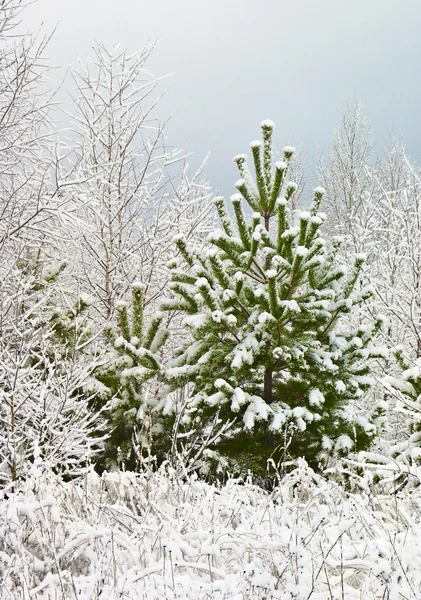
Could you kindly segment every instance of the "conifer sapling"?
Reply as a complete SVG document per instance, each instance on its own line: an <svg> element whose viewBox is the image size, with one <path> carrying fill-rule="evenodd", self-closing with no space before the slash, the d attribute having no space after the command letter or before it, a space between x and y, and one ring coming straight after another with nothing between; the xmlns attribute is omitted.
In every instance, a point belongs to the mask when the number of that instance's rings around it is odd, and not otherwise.
<svg viewBox="0 0 421 600"><path fill-rule="evenodd" d="M102 364L94 369L89 386L90 391L96 394L96 404L106 403L109 434L104 454L98 463L100 467L112 468L119 464L134 471L141 461L143 447L148 445L152 431L152 425L150 421L150 409L154 404L154 393L147 384L160 377L162 369L160 351L166 340L168 331L161 326L164 315L160 312L156 312L147 328L144 323L144 292L142 283L136 281L132 286L131 319L126 301L119 301L116 306L117 312L117 329L110 328L106 334L113 346L113 350Z"/></svg>
<svg viewBox="0 0 421 600"><path fill-rule="evenodd" d="M213 443L211 450L234 459L240 467L264 470L269 457L279 461L286 445L291 456L304 456L315 467L332 454L342 454L366 447L376 433L377 408L363 415L359 403L371 384L369 360L382 355L372 342L383 319L348 329L341 318L371 297L372 288L359 286L358 278L365 256L357 255L349 273L336 257L342 240L335 238L328 245L319 232L326 216L318 210L325 190L316 188L310 209L293 212L288 206L297 186L286 178L294 148L285 146L282 159L273 164L272 137L274 124L268 120L261 123L263 140L250 143L256 178L251 177L245 154L233 158L241 175L235 186L239 192L231 197L232 211L221 196L214 200L222 227L208 236L208 249L204 252L188 244L181 234L174 238L178 253L170 263L172 299L163 305L162 309L182 311L192 337L166 372L167 389L177 389L188 383L184 423L193 430L208 428L217 413L219 421L234 422L230 430ZM168 398L159 407L171 414Z"/></svg>

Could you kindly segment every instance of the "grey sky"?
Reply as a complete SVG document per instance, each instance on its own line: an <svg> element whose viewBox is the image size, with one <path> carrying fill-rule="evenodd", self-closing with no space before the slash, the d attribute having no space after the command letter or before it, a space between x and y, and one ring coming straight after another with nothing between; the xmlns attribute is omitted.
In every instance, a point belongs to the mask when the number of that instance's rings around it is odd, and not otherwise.
<svg viewBox="0 0 421 600"><path fill-rule="evenodd" d="M161 108L162 113L176 112L167 131L171 142L195 152L194 166L211 150L208 175L213 188L227 195L234 192L233 183L237 177L232 159L235 154L247 152L249 142L259 136L259 122L266 117L276 122L275 140L280 145L301 145L305 159L312 163L316 146L325 147L337 126L339 114L347 103L355 99L361 101L373 125L377 146L381 148L392 131L401 132L409 153L419 162L421 158L421 0L231 0L46 0L39 0L25 12L26 29L35 28L44 20L46 28L58 27L50 46L50 56L55 64L75 64L77 54L83 60L92 54L90 49L94 40L110 43L117 41L132 51L139 49L149 40L161 39L148 66L157 75L175 73L168 81L170 89Z"/></svg>

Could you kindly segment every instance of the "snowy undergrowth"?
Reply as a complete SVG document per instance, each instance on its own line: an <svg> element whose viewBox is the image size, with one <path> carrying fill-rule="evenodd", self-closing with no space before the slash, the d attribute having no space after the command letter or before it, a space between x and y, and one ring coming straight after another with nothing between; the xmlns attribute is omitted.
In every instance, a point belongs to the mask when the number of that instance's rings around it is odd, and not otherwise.
<svg viewBox="0 0 421 600"><path fill-rule="evenodd" d="M137 600L210 599L244 600L253 599L312 600L331 599L417 599L421 588L421 527L420 523L421 493L396 497L346 493L340 487L317 476L302 462L271 494L251 484L232 481L220 489L197 480L181 481L167 470L147 476L124 473L107 474L100 478L93 472L88 473L83 481L66 483L50 473L34 472L15 493L3 491L0 506L0 597L18 599L130 599Z"/></svg>

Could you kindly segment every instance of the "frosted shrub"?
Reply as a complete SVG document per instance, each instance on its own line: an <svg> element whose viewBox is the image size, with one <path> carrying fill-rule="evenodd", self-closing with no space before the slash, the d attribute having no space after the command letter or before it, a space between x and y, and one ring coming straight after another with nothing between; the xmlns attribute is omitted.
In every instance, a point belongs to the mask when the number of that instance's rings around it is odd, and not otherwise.
<svg viewBox="0 0 421 600"><path fill-rule="evenodd" d="M420 495L389 497L345 493L333 483L325 481L302 462L269 494L251 483L232 480L220 488L192 479L181 482L171 470L161 470L153 474L114 473L101 476L90 470L81 481L65 483L57 476L33 468L28 480L13 493L2 491L0 506L0 596L6 598L34 597L38 600L57 598L61 600L149 599L186 600L301 600L341 598L375 600L381 598L418 600L421 581L419 565L421 532L419 523Z"/></svg>

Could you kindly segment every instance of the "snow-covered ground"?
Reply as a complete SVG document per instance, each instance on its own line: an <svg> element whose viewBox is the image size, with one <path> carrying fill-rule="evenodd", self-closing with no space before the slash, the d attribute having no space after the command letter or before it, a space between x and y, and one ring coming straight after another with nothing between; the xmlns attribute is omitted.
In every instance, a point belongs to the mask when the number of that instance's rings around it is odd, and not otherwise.
<svg viewBox="0 0 421 600"><path fill-rule="evenodd" d="M83 481L66 483L50 473L34 472L17 493L4 492L0 507L0 598L52 600L64 599L215 600L281 599L286 600L421 599L421 493L392 496L347 493L335 484L318 477L302 462L271 494L252 484L232 481L220 489L197 480L181 481L167 470L147 476L124 473L105 474L102 478L90 471Z"/></svg>

